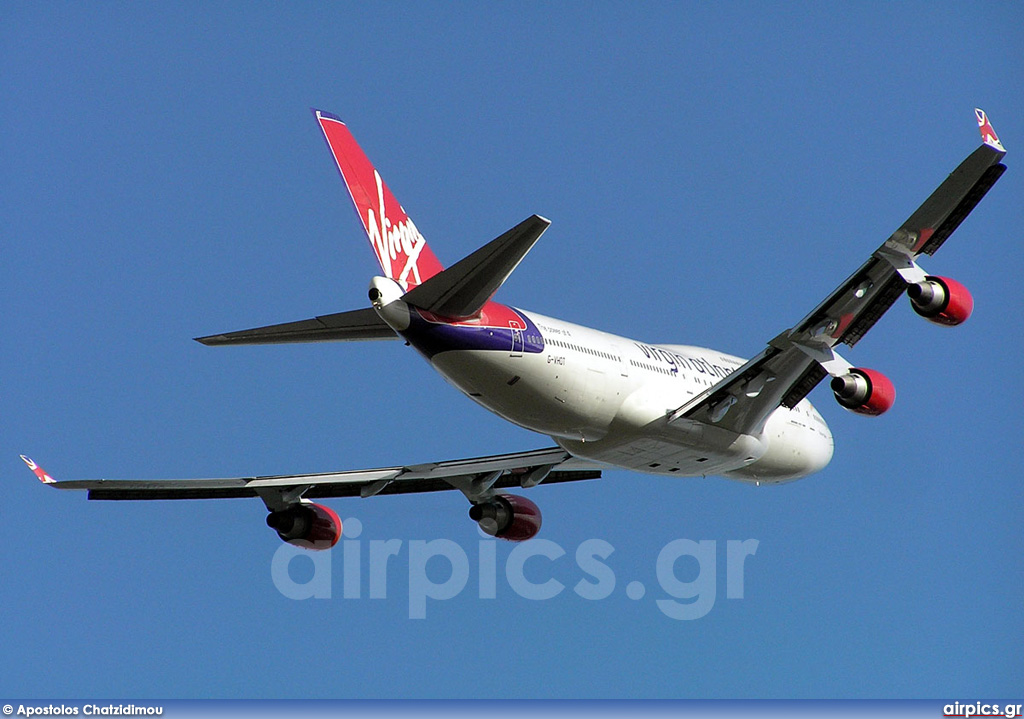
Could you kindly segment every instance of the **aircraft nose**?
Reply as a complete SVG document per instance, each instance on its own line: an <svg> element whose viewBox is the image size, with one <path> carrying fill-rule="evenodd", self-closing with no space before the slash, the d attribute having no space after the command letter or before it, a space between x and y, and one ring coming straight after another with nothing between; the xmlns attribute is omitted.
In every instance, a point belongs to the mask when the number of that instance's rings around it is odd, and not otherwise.
<svg viewBox="0 0 1024 719"><path fill-rule="evenodd" d="M790 424L788 414L778 413L770 418L767 430L769 438L768 451L758 460L749 466L749 471L733 473L739 476L749 476L754 479L771 482L785 482L808 476L824 469L832 459L834 448L833 436L823 419L811 408L810 422L806 422L807 416L798 424Z"/></svg>
<svg viewBox="0 0 1024 719"><path fill-rule="evenodd" d="M807 444L807 450L805 454L808 467L807 474L812 474L822 470L830 463L834 452L834 441L832 433L823 421L815 433L813 440Z"/></svg>

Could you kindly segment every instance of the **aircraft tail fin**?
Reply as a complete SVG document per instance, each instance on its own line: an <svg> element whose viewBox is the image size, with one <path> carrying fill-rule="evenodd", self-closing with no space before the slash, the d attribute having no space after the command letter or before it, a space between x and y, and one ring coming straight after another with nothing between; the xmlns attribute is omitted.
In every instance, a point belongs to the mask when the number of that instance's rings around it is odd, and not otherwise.
<svg viewBox="0 0 1024 719"><path fill-rule="evenodd" d="M345 124L336 116L314 109L314 113L324 135L371 245L386 276L397 281L407 289L417 286L441 271L443 267L405 211L392 194Z"/></svg>

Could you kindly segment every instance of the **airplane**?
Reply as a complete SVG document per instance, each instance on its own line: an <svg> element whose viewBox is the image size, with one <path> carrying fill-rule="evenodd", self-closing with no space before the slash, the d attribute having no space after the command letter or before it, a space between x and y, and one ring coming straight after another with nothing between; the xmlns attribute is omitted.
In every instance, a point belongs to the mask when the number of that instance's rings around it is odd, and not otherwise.
<svg viewBox="0 0 1024 719"><path fill-rule="evenodd" d="M265 522L286 542L312 550L330 549L342 536L342 524L335 510L312 500L457 490L470 502L469 515L486 534L511 541L527 541L541 530L541 512L533 501L505 490L597 478L609 467L671 477L718 476L759 485L792 481L825 469L833 455L833 435L822 417L805 397L827 376L837 403L852 412L875 417L892 408L896 389L882 372L853 365L836 351L842 343L852 348L906 290L914 312L943 327L960 325L973 313L973 298L956 280L926 273L917 260L937 251L1005 171L1003 147L983 110L974 110L983 142L857 270L795 325L767 341L763 351L748 360L703 347L645 343L498 303L493 297L551 223L535 214L445 269L342 121L329 113L312 110L383 273L370 279L369 307L195 339L208 346L334 341L403 340L464 395L507 421L550 437L555 446L494 456L316 474L221 479L56 481L26 455L21 457L41 482L58 489L87 490L89 500L162 500L259 497L269 511Z"/></svg>

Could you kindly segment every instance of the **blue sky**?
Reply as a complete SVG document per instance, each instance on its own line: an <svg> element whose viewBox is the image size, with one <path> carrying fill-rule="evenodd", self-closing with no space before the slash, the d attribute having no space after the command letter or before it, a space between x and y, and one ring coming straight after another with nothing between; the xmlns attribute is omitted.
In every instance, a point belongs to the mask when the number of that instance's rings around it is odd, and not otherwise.
<svg viewBox="0 0 1024 719"><path fill-rule="evenodd" d="M1024 146L1024 9L1008 3L784 4L717 3L445 5L6 3L0 9L2 303L6 344L0 359L0 443L3 645L0 698L839 697L992 697L1020 694L1024 574L1020 278L1024 206L1016 151ZM893 411L873 421L840 410L824 386L811 395L837 437L834 461L822 474L779 488L753 488L719 479L660 479L611 470L602 481L533 489L546 521L541 537L567 554L526 562L529 581L558 580L566 589L550 600L524 599L504 577L512 546L497 546L496 599L478 596L480 540L457 493L330 502L342 517L359 519L362 598L344 598L342 550L332 553L331 599L289 600L270 572L279 546L257 501L101 503L39 487L17 457L28 452L58 478L242 476L380 466L542 447L549 441L502 422L451 389L416 354L396 343L209 349L190 337L360 307L376 267L312 116L311 105L342 116L443 262L453 262L535 211L554 224L498 295L504 302L649 341L699 344L750 357L814 306L908 216L978 142L972 108L985 107L1008 150L1009 172L926 268L962 280L975 294L975 316L957 331L924 323L901 301L848 357L890 375L899 394ZM716 601L700 620L670 620L655 602L669 597L656 571L658 554L678 540L714 543ZM469 582L453 600L426 602L426 619L409 619L413 541L451 539L469 559ZM574 551L590 539L608 543L615 590L604 600L581 599ZM368 544L400 539L384 599L368 599ZM727 599L727 542L751 539L758 551L745 562L743 599ZM322 577L307 558L290 564L292 582ZM697 560L682 558L674 569L682 582L699 575ZM439 584L449 571L440 557L425 570ZM648 588L641 600L626 595L634 580Z"/></svg>

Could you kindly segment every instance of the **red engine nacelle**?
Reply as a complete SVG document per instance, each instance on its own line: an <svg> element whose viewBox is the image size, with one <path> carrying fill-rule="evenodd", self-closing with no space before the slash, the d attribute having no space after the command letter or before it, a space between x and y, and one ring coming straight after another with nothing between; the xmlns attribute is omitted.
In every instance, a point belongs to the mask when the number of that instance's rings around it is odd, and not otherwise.
<svg viewBox="0 0 1024 719"><path fill-rule="evenodd" d="M907 291L914 311L935 324L946 326L960 325L970 317L974 306L973 298L968 289L955 280L936 276L929 276L922 282L909 285Z"/></svg>
<svg viewBox="0 0 1024 719"><path fill-rule="evenodd" d="M895 389L891 381L881 373L871 369L853 368L848 374L836 377L831 382L831 387L839 404L856 413L873 416L881 415L893 406L895 395Z"/></svg>
<svg viewBox="0 0 1024 719"><path fill-rule="evenodd" d="M469 515L486 534L511 541L523 541L533 538L540 530L542 521L541 512L535 503L521 496L506 494L497 494L494 498L486 502L475 504L469 509Z"/></svg>
<svg viewBox="0 0 1024 719"><path fill-rule="evenodd" d="M317 550L325 550L335 546L342 534L342 522L336 513L327 507L313 503L305 503L283 510L271 512L266 519L267 525L275 530L283 541L306 549Z"/></svg>

